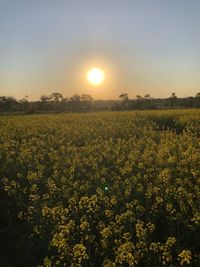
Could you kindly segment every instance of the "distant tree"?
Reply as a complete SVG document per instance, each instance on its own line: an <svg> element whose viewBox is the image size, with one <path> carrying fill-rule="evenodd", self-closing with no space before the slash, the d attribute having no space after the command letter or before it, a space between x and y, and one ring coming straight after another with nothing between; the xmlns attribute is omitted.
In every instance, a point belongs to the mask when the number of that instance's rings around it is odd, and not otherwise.
<svg viewBox="0 0 200 267"><path fill-rule="evenodd" d="M119 97L121 100L127 102L125 101L129 100L128 94L127 93L123 93L119 95Z"/></svg>
<svg viewBox="0 0 200 267"><path fill-rule="evenodd" d="M196 107L200 107L200 92L199 92L195 95L194 102L194 106Z"/></svg>
<svg viewBox="0 0 200 267"><path fill-rule="evenodd" d="M24 102L22 103L27 102L28 102L28 97L29 99L28 95L24 95L26 96L24 97L23 98L18 101L20 102Z"/></svg>
<svg viewBox="0 0 200 267"><path fill-rule="evenodd" d="M19 102L24 103L28 103L28 95L24 95L26 96L24 97L23 98L19 100Z"/></svg>
<svg viewBox="0 0 200 267"><path fill-rule="evenodd" d="M138 100L142 100L144 98L142 96L138 95L136 95L136 99Z"/></svg>
<svg viewBox="0 0 200 267"><path fill-rule="evenodd" d="M70 99L66 97L64 98L63 96L62 102L67 103L69 100Z"/></svg>
<svg viewBox="0 0 200 267"><path fill-rule="evenodd" d="M40 98L40 102L41 100L40 104L40 108L43 110L47 110L49 106L48 100L49 102L50 98L51 97L44 95L43 94Z"/></svg>
<svg viewBox="0 0 200 267"><path fill-rule="evenodd" d="M29 102L28 101L28 95L24 95L26 96L19 100L19 101L21 105L22 110L24 111L28 111Z"/></svg>
<svg viewBox="0 0 200 267"><path fill-rule="evenodd" d="M69 102L69 99L65 97L63 97L61 101L59 103L59 109L60 111L64 111L67 110L67 106Z"/></svg>
<svg viewBox="0 0 200 267"><path fill-rule="evenodd" d="M198 92L195 97L200 98L200 92Z"/></svg>
<svg viewBox="0 0 200 267"><path fill-rule="evenodd" d="M81 104L81 109L84 111L89 111L91 108L91 106L93 98L88 94L84 94L80 96Z"/></svg>
<svg viewBox="0 0 200 267"><path fill-rule="evenodd" d="M0 109L7 112L10 111L14 110L15 107L17 103L17 101L14 97L8 96L1 96L0 99Z"/></svg>
<svg viewBox="0 0 200 267"><path fill-rule="evenodd" d="M70 101L73 102L80 102L81 100L81 99L80 95L75 94L75 96L74 94L71 98L70 96Z"/></svg>
<svg viewBox="0 0 200 267"><path fill-rule="evenodd" d="M121 100L121 106L123 109L127 109L129 104L129 98L127 93L123 93L119 95L119 97Z"/></svg>
<svg viewBox="0 0 200 267"><path fill-rule="evenodd" d="M177 105L177 97L175 93L176 92L172 92L172 93L169 99L170 101L170 106L172 107L176 105Z"/></svg>
<svg viewBox="0 0 200 267"><path fill-rule="evenodd" d="M51 94L49 98L49 100L55 103L56 105L56 110L59 111L60 103L63 99L63 98L62 94L58 92L55 92Z"/></svg>
<svg viewBox="0 0 200 267"><path fill-rule="evenodd" d="M59 92L55 92L51 94L49 99L56 102L62 101L63 97L62 94L58 93Z"/></svg>
<svg viewBox="0 0 200 267"><path fill-rule="evenodd" d="M81 96L77 94L73 95L71 98L70 96L69 103L70 111L80 111L81 107Z"/></svg>
<svg viewBox="0 0 200 267"><path fill-rule="evenodd" d="M170 97L170 98L175 99L177 99L177 97L175 93L176 92L172 92L171 96Z"/></svg>
<svg viewBox="0 0 200 267"><path fill-rule="evenodd" d="M44 102L45 102L49 101L50 97L45 95L42 95L40 98L41 101Z"/></svg>
<svg viewBox="0 0 200 267"><path fill-rule="evenodd" d="M152 104L150 100L153 98L149 95L151 94L145 94L143 100L143 107L146 109L152 109L153 105L152 107Z"/></svg>
<svg viewBox="0 0 200 267"><path fill-rule="evenodd" d="M146 99L151 99L151 98L150 94L145 94L144 97Z"/></svg>
<svg viewBox="0 0 200 267"><path fill-rule="evenodd" d="M6 96L0 96L0 103L4 101L6 98Z"/></svg>
<svg viewBox="0 0 200 267"><path fill-rule="evenodd" d="M88 94L84 94L80 96L81 101L91 101L94 99Z"/></svg>

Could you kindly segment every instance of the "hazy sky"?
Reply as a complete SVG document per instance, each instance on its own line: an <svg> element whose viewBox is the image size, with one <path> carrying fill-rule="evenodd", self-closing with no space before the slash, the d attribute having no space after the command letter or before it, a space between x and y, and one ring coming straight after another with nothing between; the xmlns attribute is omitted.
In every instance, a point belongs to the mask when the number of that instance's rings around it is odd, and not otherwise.
<svg viewBox="0 0 200 267"><path fill-rule="evenodd" d="M168 97L174 90L178 96L195 95L200 89L200 0L194 0L51 0L0 0L0 95L16 96L18 99L28 95L30 99L39 99L42 94L50 94L56 91L60 92L66 97L75 94L89 93L95 98L109 99L118 97L119 93L127 92L131 98L138 94L143 95L147 93L155 97ZM102 67L106 74L106 81L98 88L90 86L85 78L88 70L94 66Z"/></svg>

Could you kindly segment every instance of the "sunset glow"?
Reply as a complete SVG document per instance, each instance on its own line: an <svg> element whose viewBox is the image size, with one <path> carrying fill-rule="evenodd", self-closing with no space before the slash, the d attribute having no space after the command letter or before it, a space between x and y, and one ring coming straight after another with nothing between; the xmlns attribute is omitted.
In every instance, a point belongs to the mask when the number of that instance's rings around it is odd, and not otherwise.
<svg viewBox="0 0 200 267"><path fill-rule="evenodd" d="M98 68L92 68L92 69L88 71L87 75L87 79L89 83L95 86L99 86L100 85L104 82L105 78L105 76L104 71Z"/></svg>

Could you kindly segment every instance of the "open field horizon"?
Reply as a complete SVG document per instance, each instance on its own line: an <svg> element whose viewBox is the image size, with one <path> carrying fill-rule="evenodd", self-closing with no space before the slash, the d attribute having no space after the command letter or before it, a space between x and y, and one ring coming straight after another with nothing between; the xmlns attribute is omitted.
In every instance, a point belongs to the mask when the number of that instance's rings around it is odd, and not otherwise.
<svg viewBox="0 0 200 267"><path fill-rule="evenodd" d="M118 96L119 100L94 100L91 95L86 94L80 95L76 94L72 96L67 98L62 96L59 92L53 92L50 96L44 95L41 96L40 100L36 101L29 101L28 97L26 96L22 99L18 101L12 97L0 96L0 114L18 114L22 113L27 114L41 113L80 112L89 112L108 111L145 110L181 109L196 108L196 109L200 108L200 91L194 97L180 98L176 96L175 91L167 98L153 98L150 94L146 94L143 96L137 95L135 99L131 99L127 93L122 93Z"/></svg>

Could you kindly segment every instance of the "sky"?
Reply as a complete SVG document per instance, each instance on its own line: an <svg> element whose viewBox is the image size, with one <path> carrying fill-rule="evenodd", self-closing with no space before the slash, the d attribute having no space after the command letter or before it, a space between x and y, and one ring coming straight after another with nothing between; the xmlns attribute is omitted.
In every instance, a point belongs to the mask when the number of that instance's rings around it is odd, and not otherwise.
<svg viewBox="0 0 200 267"><path fill-rule="evenodd" d="M169 97L173 91L178 97L193 96L200 90L200 0L195 0L0 0L0 95L15 96L18 100L28 95L30 100L39 99L41 95L49 95L54 92L60 92L65 98L77 94L90 94L95 99L117 99L120 93L128 93L129 97L133 98L137 95L149 94L153 97ZM104 70L106 77L105 82L97 87L92 86L86 79L87 71L93 67L99 67Z"/></svg>

